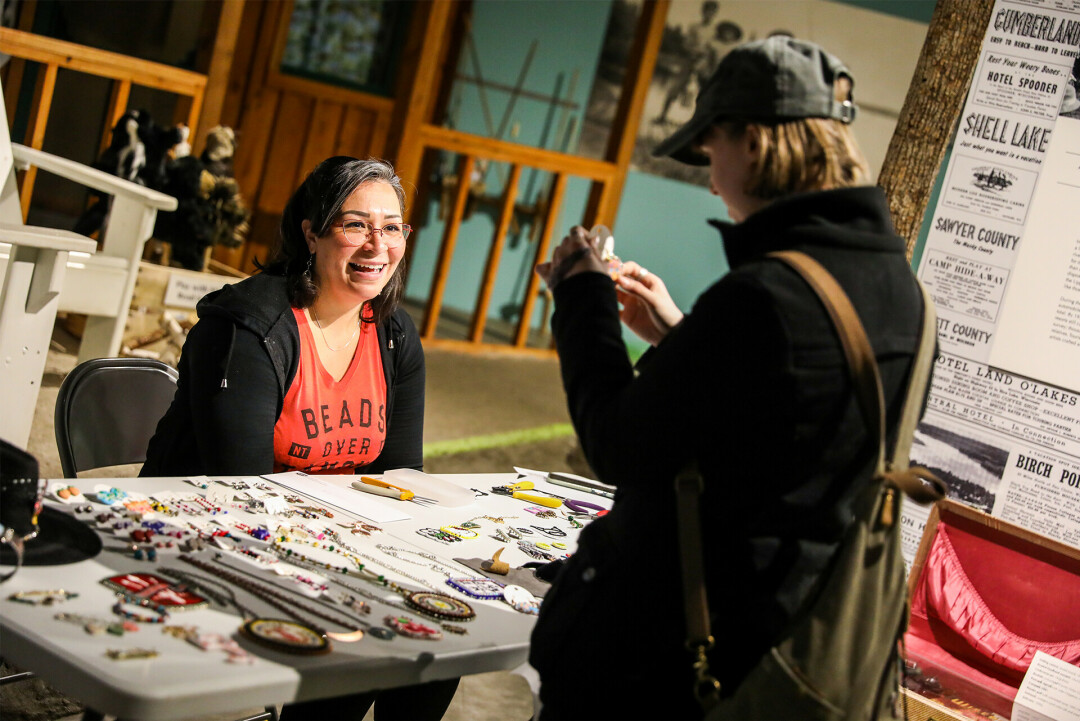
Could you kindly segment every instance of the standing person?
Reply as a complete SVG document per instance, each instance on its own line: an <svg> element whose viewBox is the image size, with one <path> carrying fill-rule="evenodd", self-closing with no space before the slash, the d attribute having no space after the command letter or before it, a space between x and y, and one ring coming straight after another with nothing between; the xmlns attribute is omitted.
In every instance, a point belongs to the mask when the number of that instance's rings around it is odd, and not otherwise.
<svg viewBox="0 0 1080 721"><path fill-rule="evenodd" d="M181 355L176 396L150 442L141 476L256 475L293 470L309 473L377 473L400 467L421 468L425 380L424 354L416 328L400 305L404 287L403 259L411 227L403 222L405 193L393 169L385 162L338 156L323 161L311 172L289 200L282 216L278 248L263 272L207 296L198 303L199 322L192 328ZM285 706L282 719L361 719L378 695L375 718L440 719L452 699L458 679Z"/></svg>
<svg viewBox="0 0 1080 721"><path fill-rule="evenodd" d="M710 44L715 33L713 29L713 21L719 9L719 3L715 0L705 0L701 6L701 21L688 26L684 39L683 51L676 75L671 79L661 112L654 120L654 124L664 124L668 122L667 116L671 105L685 95L689 98L690 84L696 80L701 88L713 69L716 53Z"/></svg>
<svg viewBox="0 0 1080 721"><path fill-rule="evenodd" d="M682 599L673 478L689 461L698 463L705 482L701 502L706 582L716 646L709 654L711 669L729 696L779 637L828 565L850 519L853 496L871 478L879 444L867 435L837 335L818 297L792 269L765 254L790 248L811 255L838 280L858 311L876 353L883 379L889 431L895 429L921 327L922 298L880 189L868 186L868 167L851 133L853 76L837 58L811 43L783 36L739 45L727 55L698 97L693 117L654 151L687 163L709 166L711 190L723 200L732 222L710 221L721 233L731 271L706 290L684 317L659 278L627 261L614 283L580 227L574 228L537 272L553 287L556 308L552 321L570 413L588 461L602 481L617 486L614 510L582 531L578 547L546 596L532 639L530 661L541 675L542 719L697 719L703 714L695 698ZM621 339L619 318L653 346L633 369ZM679 238L663 235L665 207L654 208L653 241L679 254Z"/></svg>

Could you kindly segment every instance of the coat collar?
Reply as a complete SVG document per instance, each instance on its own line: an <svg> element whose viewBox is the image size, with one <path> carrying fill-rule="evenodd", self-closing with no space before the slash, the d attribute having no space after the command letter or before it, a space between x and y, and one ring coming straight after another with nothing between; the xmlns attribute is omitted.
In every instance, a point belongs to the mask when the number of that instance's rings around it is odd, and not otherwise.
<svg viewBox="0 0 1080 721"><path fill-rule="evenodd" d="M729 265L732 269L771 252L804 245L856 248L867 250L906 252L906 243L894 231L885 197L880 188L866 186L795 194L775 201L738 224L714 219L708 222L721 231Z"/></svg>

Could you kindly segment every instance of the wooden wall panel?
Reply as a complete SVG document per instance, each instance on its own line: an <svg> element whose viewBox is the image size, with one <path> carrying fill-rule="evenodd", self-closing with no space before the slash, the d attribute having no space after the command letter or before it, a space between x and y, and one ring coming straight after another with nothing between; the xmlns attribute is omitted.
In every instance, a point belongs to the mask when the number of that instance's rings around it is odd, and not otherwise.
<svg viewBox="0 0 1080 721"><path fill-rule="evenodd" d="M233 160L233 171L240 185L241 194L249 210L255 207L274 116L277 110L280 93L264 86L268 53L257 41L264 23L272 23L276 10L273 3L261 2L244 2L244 10L229 72L229 82L222 102L220 124L229 126L237 135L237 154ZM252 268L245 248L228 248L219 246L214 248L213 258L231 267L250 272ZM252 237L252 230L248 230L248 237Z"/></svg>
<svg viewBox="0 0 1080 721"><path fill-rule="evenodd" d="M370 153L372 133L375 113L369 109L354 106L350 106L344 112L337 145L335 150L336 154L362 158L366 158Z"/></svg>
<svg viewBox="0 0 1080 721"><path fill-rule="evenodd" d="M249 206L253 208L257 205L261 185L263 180L266 157L273 127L273 120L278 112L280 95L278 91L263 87L253 93L245 105L245 110L237 129L237 148L234 166L234 172L242 194Z"/></svg>
<svg viewBox="0 0 1080 721"><path fill-rule="evenodd" d="M387 144L392 118L392 114L388 112L380 112L376 118L372 134L369 155L382 159L387 159Z"/></svg>
<svg viewBox="0 0 1080 721"><path fill-rule="evenodd" d="M278 107L276 122L266 153L267 157L256 207L264 212L280 213L294 190L299 167L304 147L296 140L304 137L308 130L314 104L312 98L285 92Z"/></svg>
<svg viewBox="0 0 1080 721"><path fill-rule="evenodd" d="M253 7L246 7L238 47L246 47L248 21L258 28L258 33L250 39L253 51L245 73L248 77L243 95L227 95L226 107L223 111L223 117L235 117L233 126L237 133L237 148L234 169L239 186L249 208L257 208L270 140L278 112L281 92L265 85L267 67L270 61L270 42L256 42L256 38L273 37L284 3L246 2L245 6L255 6L263 12L257 14ZM238 106L234 111L227 106L233 102ZM230 72L231 83L237 77L235 72Z"/></svg>
<svg viewBox="0 0 1080 721"><path fill-rule="evenodd" d="M303 180L318 163L335 154L344 108L340 103L318 98L314 105L307 135L297 172L294 187L298 187Z"/></svg>
<svg viewBox="0 0 1080 721"><path fill-rule="evenodd" d="M256 211L253 216L248 241L242 249L242 261L240 265L240 269L250 273L255 270L254 260L258 259L262 263L270 262L270 255L276 243L280 221L280 214Z"/></svg>

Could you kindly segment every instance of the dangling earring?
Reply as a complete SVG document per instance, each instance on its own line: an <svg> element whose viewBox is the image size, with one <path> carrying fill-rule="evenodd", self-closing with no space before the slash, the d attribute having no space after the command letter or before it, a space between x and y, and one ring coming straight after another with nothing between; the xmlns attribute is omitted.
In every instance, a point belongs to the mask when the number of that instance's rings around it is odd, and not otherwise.
<svg viewBox="0 0 1080 721"><path fill-rule="evenodd" d="M315 254L311 253L308 258L305 269L303 272L303 274L308 281L311 282L311 276L313 261Z"/></svg>

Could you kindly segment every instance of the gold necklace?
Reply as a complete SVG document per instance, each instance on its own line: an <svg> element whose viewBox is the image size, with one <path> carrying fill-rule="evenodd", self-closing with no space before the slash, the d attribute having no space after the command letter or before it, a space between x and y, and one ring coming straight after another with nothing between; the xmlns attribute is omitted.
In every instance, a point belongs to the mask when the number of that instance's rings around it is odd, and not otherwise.
<svg viewBox="0 0 1080 721"><path fill-rule="evenodd" d="M329 343L322 325L317 315L314 305L311 306L311 313L314 319L326 346L330 351L337 352L348 348L356 337L360 329L361 320L358 313L356 327L351 335L343 346L336 348Z"/></svg>

